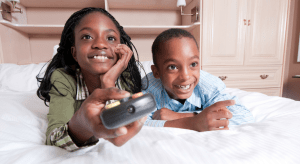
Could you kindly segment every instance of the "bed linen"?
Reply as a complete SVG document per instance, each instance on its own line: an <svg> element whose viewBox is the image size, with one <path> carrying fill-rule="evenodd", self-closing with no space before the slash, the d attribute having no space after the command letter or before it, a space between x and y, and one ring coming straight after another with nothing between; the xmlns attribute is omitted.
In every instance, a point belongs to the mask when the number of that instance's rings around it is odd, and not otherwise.
<svg viewBox="0 0 300 164"><path fill-rule="evenodd" d="M238 164L243 163L248 164L269 164L287 164L300 163L300 102L285 98L274 96L269 96L255 92L248 92L234 88L227 88L225 91L232 95L237 96L240 100L253 114L256 122L233 127L228 130L201 132L175 128L161 128L144 126L138 134L121 147L115 147L113 144L101 138L97 145L88 148L73 152L69 152L57 147L45 145L48 109L40 99L36 95L37 84L36 81L36 75L46 63L41 63L21 66L10 64L0 64L0 164L9 164L13 163L20 164L36 164L44 163L49 164L64 163L77 164L81 163L130 164L192 164L196 163L215 164L221 163ZM146 73L151 72L150 67L153 61L142 62Z"/></svg>
<svg viewBox="0 0 300 164"><path fill-rule="evenodd" d="M179 163L267 163L300 163L299 157L300 147L300 102L285 98L268 96L260 93L243 91L238 89L231 88L227 88L226 92L238 96L244 105L250 109L256 119L255 123L241 125L234 127L227 131L219 131L199 132L188 130L173 128L157 128L145 126L136 136L121 147L116 147L107 141L102 139L94 146L74 152L68 152L62 149L52 146L45 145L45 134L47 126L47 117L48 109L40 99L36 95L35 90L26 92L6 91L0 91L0 163L30 163L70 163L74 164L81 163L131 163L135 164L166 163L174 164Z"/></svg>

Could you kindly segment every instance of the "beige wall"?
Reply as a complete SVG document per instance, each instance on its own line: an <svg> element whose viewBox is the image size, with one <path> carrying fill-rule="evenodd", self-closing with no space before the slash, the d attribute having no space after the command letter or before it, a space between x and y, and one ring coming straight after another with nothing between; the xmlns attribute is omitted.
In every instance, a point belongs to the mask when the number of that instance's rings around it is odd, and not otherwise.
<svg viewBox="0 0 300 164"><path fill-rule="evenodd" d="M292 76L296 75L300 75L300 62L297 62L298 48L299 43L300 25L300 1L298 0L292 0L291 7L292 9L290 14L293 15L289 25L289 29L287 45L287 57L285 63L286 65L286 69L284 82L283 97L285 97L300 101L300 78L292 78Z"/></svg>

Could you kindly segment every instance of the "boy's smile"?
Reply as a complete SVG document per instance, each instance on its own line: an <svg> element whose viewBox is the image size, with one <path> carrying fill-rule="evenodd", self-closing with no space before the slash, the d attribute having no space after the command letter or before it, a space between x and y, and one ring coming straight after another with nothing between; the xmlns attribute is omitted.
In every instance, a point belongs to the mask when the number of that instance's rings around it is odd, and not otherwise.
<svg viewBox="0 0 300 164"><path fill-rule="evenodd" d="M159 52L156 57L156 62L157 66L152 64L151 68L155 78L160 78L164 87L171 98L179 100L183 100L189 98L192 94L195 87L198 83L200 75L200 68L199 63L200 65L199 52L197 46L192 38L184 37L180 38L174 38L162 44Z"/></svg>

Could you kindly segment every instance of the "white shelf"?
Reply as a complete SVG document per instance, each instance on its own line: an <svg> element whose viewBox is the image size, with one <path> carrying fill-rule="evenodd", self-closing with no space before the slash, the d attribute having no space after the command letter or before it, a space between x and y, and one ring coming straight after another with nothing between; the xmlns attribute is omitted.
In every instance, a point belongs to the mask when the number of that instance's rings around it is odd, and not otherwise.
<svg viewBox="0 0 300 164"><path fill-rule="evenodd" d="M51 7L58 8L76 8L93 7L97 7L104 8L105 4L104 0L70 0L72 1L66 0L20 0L20 4L25 7L30 7L37 8L35 7L42 8L47 8Z"/></svg>
<svg viewBox="0 0 300 164"><path fill-rule="evenodd" d="M28 34L45 34L43 35L52 34L56 34L60 35L61 34L63 29L63 25L38 25L18 24L12 23L1 19L0 23L6 26L21 32ZM125 31L129 34L158 34L165 30L169 29L170 28L177 28L184 29L188 31L189 31L196 27L200 25L200 22L196 22L196 23L191 25L185 26L123 26Z"/></svg>

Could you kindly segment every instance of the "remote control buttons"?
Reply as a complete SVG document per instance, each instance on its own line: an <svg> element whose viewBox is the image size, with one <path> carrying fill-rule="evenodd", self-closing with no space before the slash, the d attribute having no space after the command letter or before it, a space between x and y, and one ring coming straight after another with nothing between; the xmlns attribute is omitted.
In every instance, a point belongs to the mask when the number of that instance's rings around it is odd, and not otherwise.
<svg viewBox="0 0 300 164"><path fill-rule="evenodd" d="M134 113L135 111L135 110L133 106L129 106L127 109L128 113Z"/></svg>
<svg viewBox="0 0 300 164"><path fill-rule="evenodd" d="M121 104L120 101L116 101L112 103L105 106L106 109L109 109L117 106Z"/></svg>

